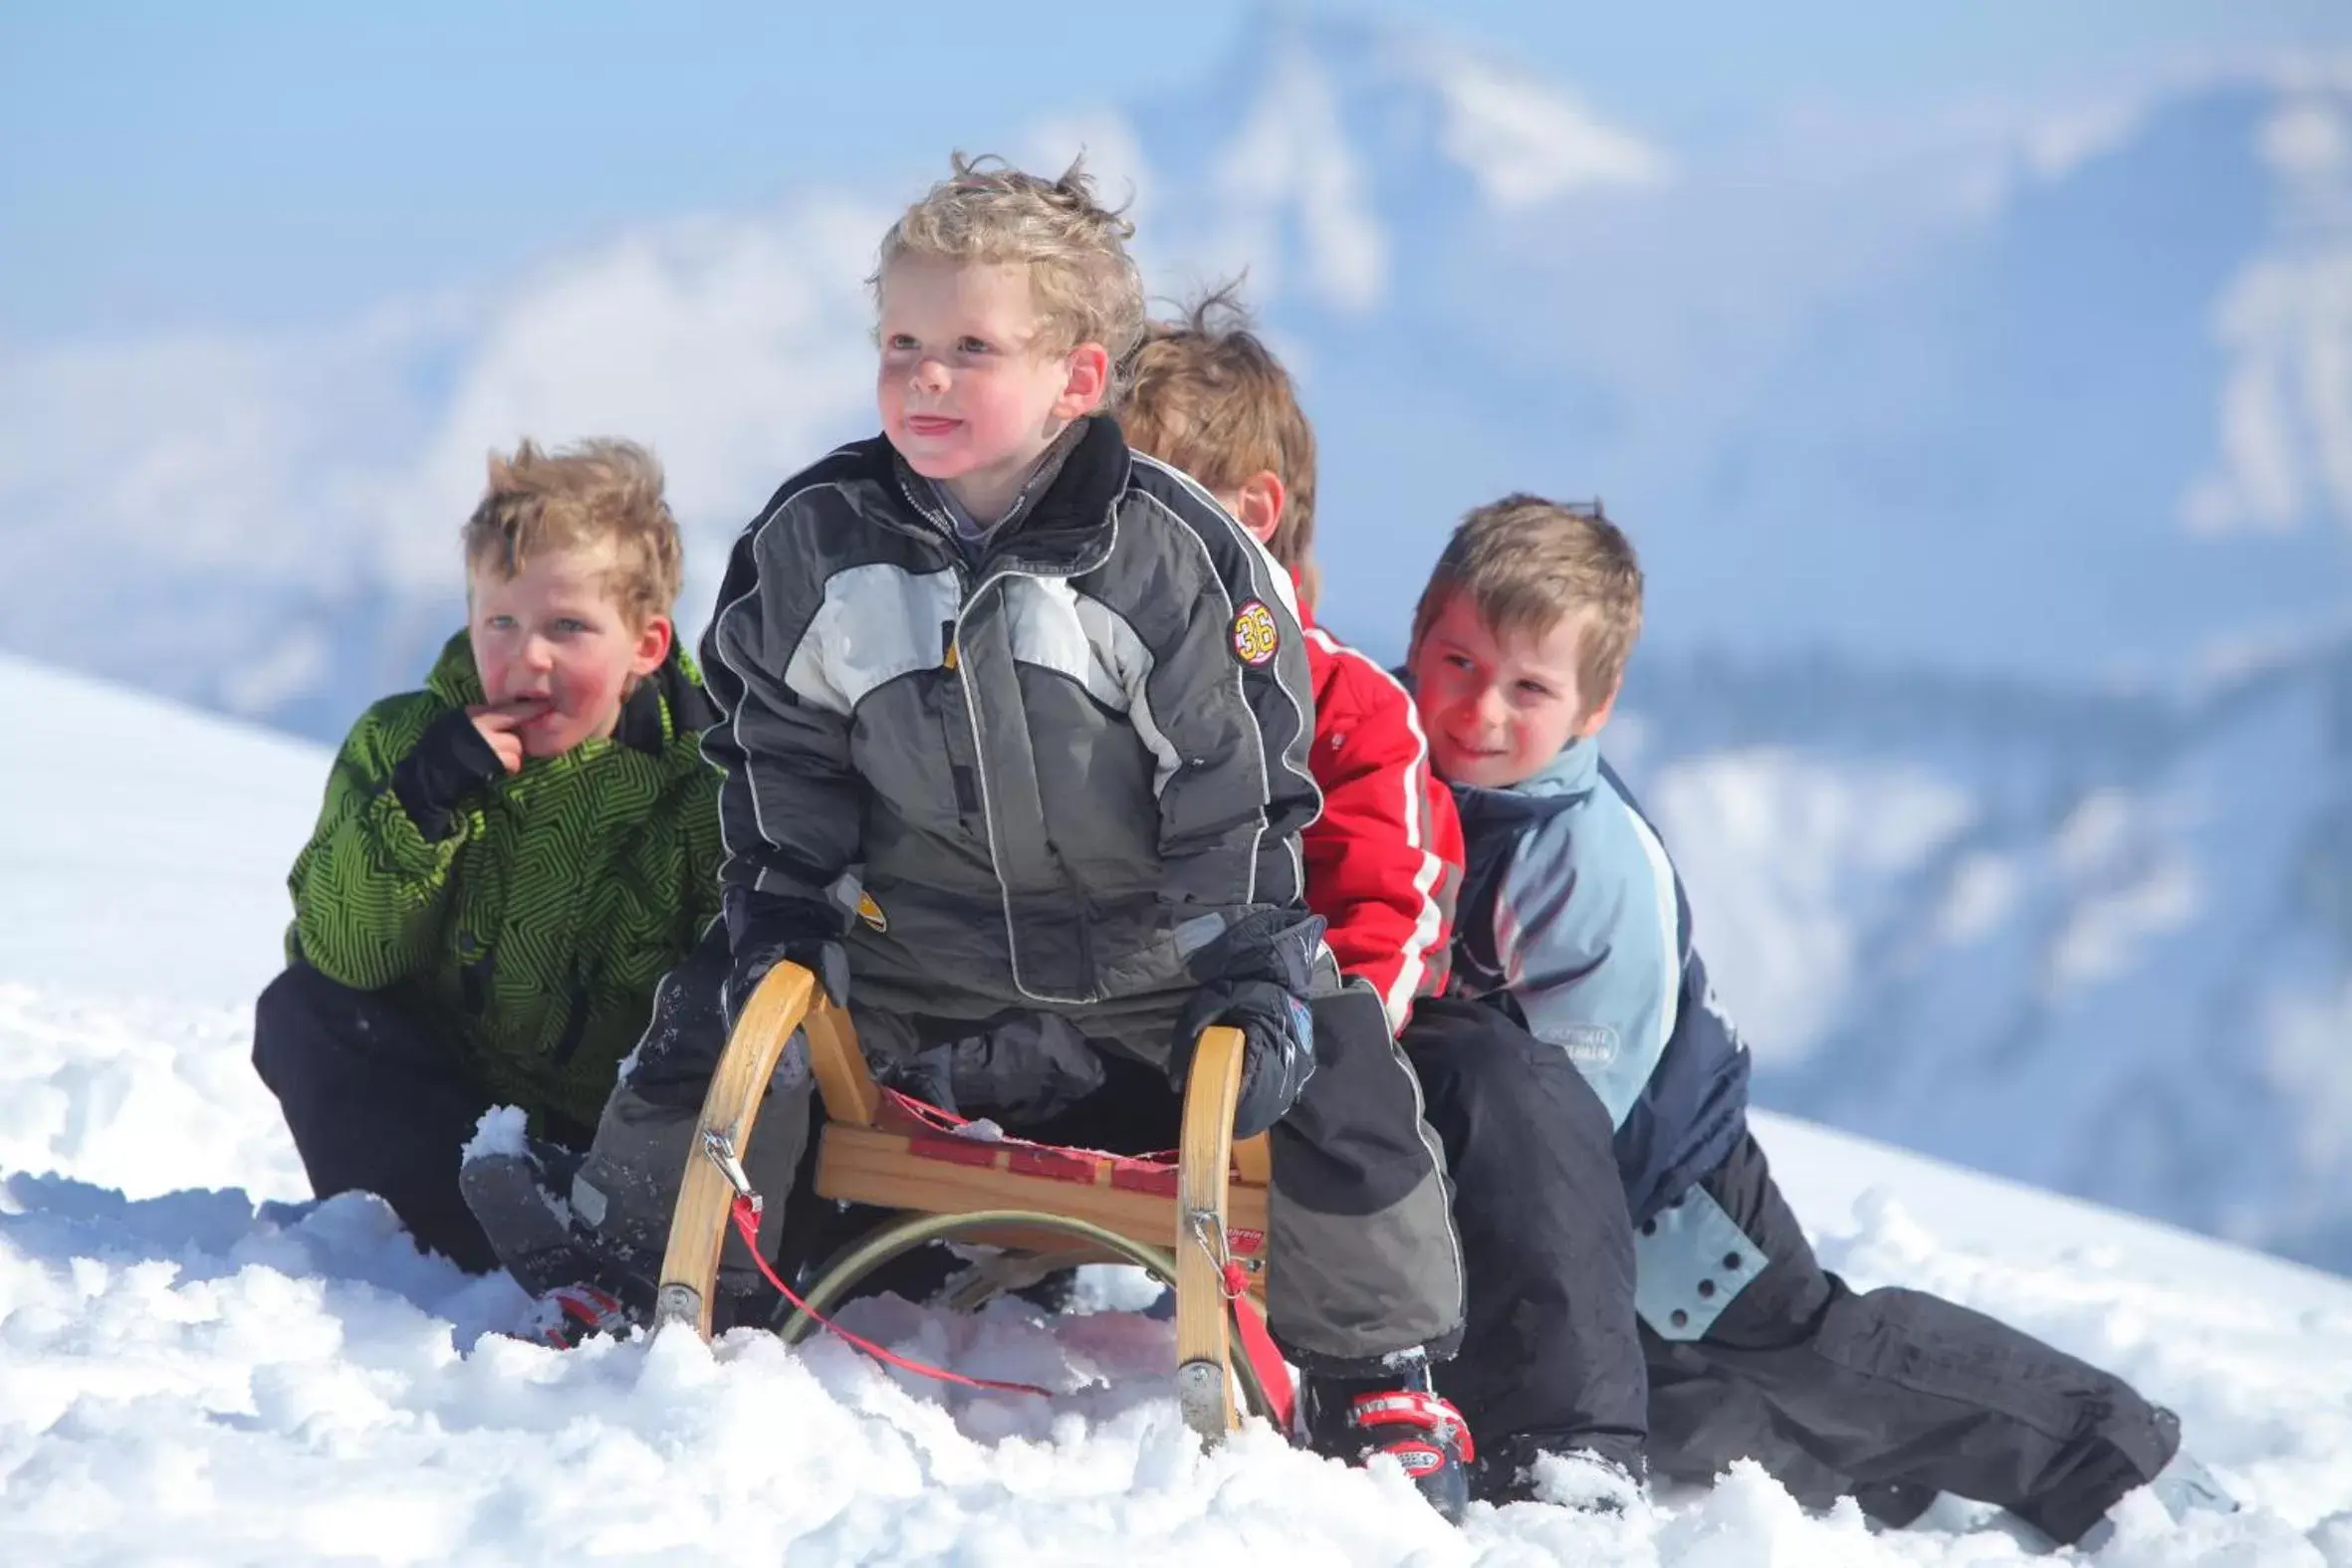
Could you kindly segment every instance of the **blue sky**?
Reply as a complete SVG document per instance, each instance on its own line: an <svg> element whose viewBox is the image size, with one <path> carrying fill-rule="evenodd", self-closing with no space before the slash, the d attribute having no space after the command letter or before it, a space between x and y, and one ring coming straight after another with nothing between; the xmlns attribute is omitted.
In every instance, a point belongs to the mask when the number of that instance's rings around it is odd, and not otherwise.
<svg viewBox="0 0 2352 1568"><path fill-rule="evenodd" d="M758 205L799 184L905 187L930 175L947 147L1004 145L1042 112L1181 89L1230 64L1258 9L1246 0L1190 0L1181 8L995 1L984 10L932 0L819 7L740 0L480 4L427 0L370 8L249 0L204 4L91 0L0 8L0 336L26 342L130 335L167 327L291 327L346 318L372 302L480 279L648 217ZM1379 9L1482 42L1582 93L1614 116L1668 139L1732 135L1761 116L1793 112L1856 112L2079 90L2242 55L2352 49L2352 7L2327 0L1945 0L1933 5L1861 0L1699 0L1675 6L1399 0Z"/></svg>

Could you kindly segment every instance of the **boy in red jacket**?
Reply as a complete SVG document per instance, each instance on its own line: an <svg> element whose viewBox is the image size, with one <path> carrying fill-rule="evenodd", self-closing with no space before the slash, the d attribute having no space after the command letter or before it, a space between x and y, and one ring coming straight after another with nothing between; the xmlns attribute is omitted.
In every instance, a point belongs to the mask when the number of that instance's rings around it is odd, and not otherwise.
<svg viewBox="0 0 2352 1568"><path fill-rule="evenodd" d="M1434 776L1412 697L1380 665L1313 624L1315 444L1289 377L1227 290L1208 297L1181 322L1155 324L1135 357L1123 423L1131 446L1189 474L1261 541L1297 583L1316 713L1310 766L1325 805L1302 835L1308 907L1327 921L1326 941L1347 978L1378 996L1389 1033L1419 1075L1429 1124L1444 1143L1464 1256L1468 1312L1459 1356L1437 1369L1437 1388L1460 1408L1481 1452L1472 1476L1475 1492L1498 1501L1532 1496L1618 1508L1635 1492L1646 1432L1646 1376L1631 1300L1633 1240L1619 1192L1607 1111L1570 1061L1492 1008L1444 997L1453 905L1465 864L1462 833L1449 787ZM1532 1470L1544 1454L1586 1460Z"/></svg>

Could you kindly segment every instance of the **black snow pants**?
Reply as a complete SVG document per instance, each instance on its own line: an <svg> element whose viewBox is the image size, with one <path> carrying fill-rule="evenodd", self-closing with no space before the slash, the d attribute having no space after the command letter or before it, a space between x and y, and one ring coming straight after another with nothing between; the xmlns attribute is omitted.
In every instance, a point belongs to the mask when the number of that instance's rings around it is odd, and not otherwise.
<svg viewBox="0 0 2352 1568"><path fill-rule="evenodd" d="M1454 1188L1453 1211L1466 1258L1467 1312L1461 1351L1437 1373L1438 1387L1462 1412L1482 1454L1482 1467L1504 1491L1535 1453L1589 1452L1640 1474L1648 1420L1644 1358L1634 1310L1634 1252L1605 1107L1569 1058L1492 1007L1455 998L1419 1002L1401 1041L1422 1086L1429 1123L1441 1138Z"/></svg>
<svg viewBox="0 0 2352 1568"><path fill-rule="evenodd" d="M351 989L298 961L266 988L256 1005L253 1062L260 1077L276 1095L316 1196L326 1198L356 1189L383 1197L421 1248L441 1253L469 1271L484 1272L499 1266L488 1240L462 1199L459 1187L460 1156L491 1099L465 1074L456 1053L391 994ZM586 1149L588 1130L561 1125L548 1130L555 1141Z"/></svg>
<svg viewBox="0 0 2352 1568"><path fill-rule="evenodd" d="M1908 1524L1941 1490L2006 1507L2060 1543L2072 1543L2122 1495L2155 1476L2179 1447L2178 1421L2116 1378L1985 1315L1917 1290L1889 1287L1858 1294L1819 1265L1750 1133L1716 1171L1645 1226L1636 1241L1642 1337L1649 1361L1651 1465L1661 1475L1704 1482L1738 1457L1754 1458L1810 1506L1850 1493L1884 1523Z"/></svg>

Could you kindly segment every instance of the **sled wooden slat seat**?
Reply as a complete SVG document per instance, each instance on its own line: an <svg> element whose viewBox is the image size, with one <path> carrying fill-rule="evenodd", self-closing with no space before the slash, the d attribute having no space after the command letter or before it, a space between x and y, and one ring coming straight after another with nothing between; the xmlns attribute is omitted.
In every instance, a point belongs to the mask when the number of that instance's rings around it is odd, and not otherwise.
<svg viewBox="0 0 2352 1568"><path fill-rule="evenodd" d="M804 1029L824 1118L818 1125L817 1191L823 1198L945 1217L1012 1210L1090 1224L1174 1258L1179 1395L1188 1421L1208 1435L1233 1427L1229 1263L1240 1263L1254 1296L1265 1291L1269 1151L1264 1135L1236 1144L1230 1134L1242 1063L1242 1034L1222 1025L1203 1031L1186 1095L1180 1150L1175 1164L1121 1158L1092 1151L963 1137L917 1114L874 1083L846 1012L830 1004L805 969L783 964L762 983L735 1028L708 1093L679 1193L656 1308L657 1327L684 1322L709 1335L711 1295L735 1188L714 1149L740 1156L749 1144L768 1084L795 1030ZM1118 1259L1117 1254L1049 1229L1004 1224L965 1238L1051 1258L1055 1266Z"/></svg>
<svg viewBox="0 0 2352 1568"><path fill-rule="evenodd" d="M1170 1249L1176 1234L1177 1166L1149 1166L1079 1150L1038 1150L1034 1146L988 1143L931 1132L909 1133L835 1122L823 1130L816 1183L821 1196L841 1201L931 1214L961 1214L1013 1208L1036 1209L1087 1221L1148 1245ZM1238 1183L1229 1189L1227 1224L1232 1254L1248 1261L1263 1254L1267 1223L1267 1189ZM1067 1251L1069 1244L984 1232L970 1238L988 1244ZM1096 1248L1078 1261L1117 1260ZM1253 1276L1253 1287L1262 1291L1262 1270Z"/></svg>

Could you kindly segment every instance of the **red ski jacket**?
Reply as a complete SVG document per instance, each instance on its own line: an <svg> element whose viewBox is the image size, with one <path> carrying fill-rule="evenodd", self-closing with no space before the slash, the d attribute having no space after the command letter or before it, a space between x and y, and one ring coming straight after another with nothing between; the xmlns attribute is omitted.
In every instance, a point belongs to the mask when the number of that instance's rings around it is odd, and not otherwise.
<svg viewBox="0 0 2352 1568"><path fill-rule="evenodd" d="M1329 924L1326 939L1343 973L1363 979L1380 994L1393 1031L1402 1029L1416 997L1441 993L1447 977L1452 916L1465 858L1462 832L1450 789L1433 775L1415 704L1403 686L1377 663L1314 626L1302 597L1299 606L1317 717L1309 767L1323 796L1323 813L1302 832L1307 906Z"/></svg>

